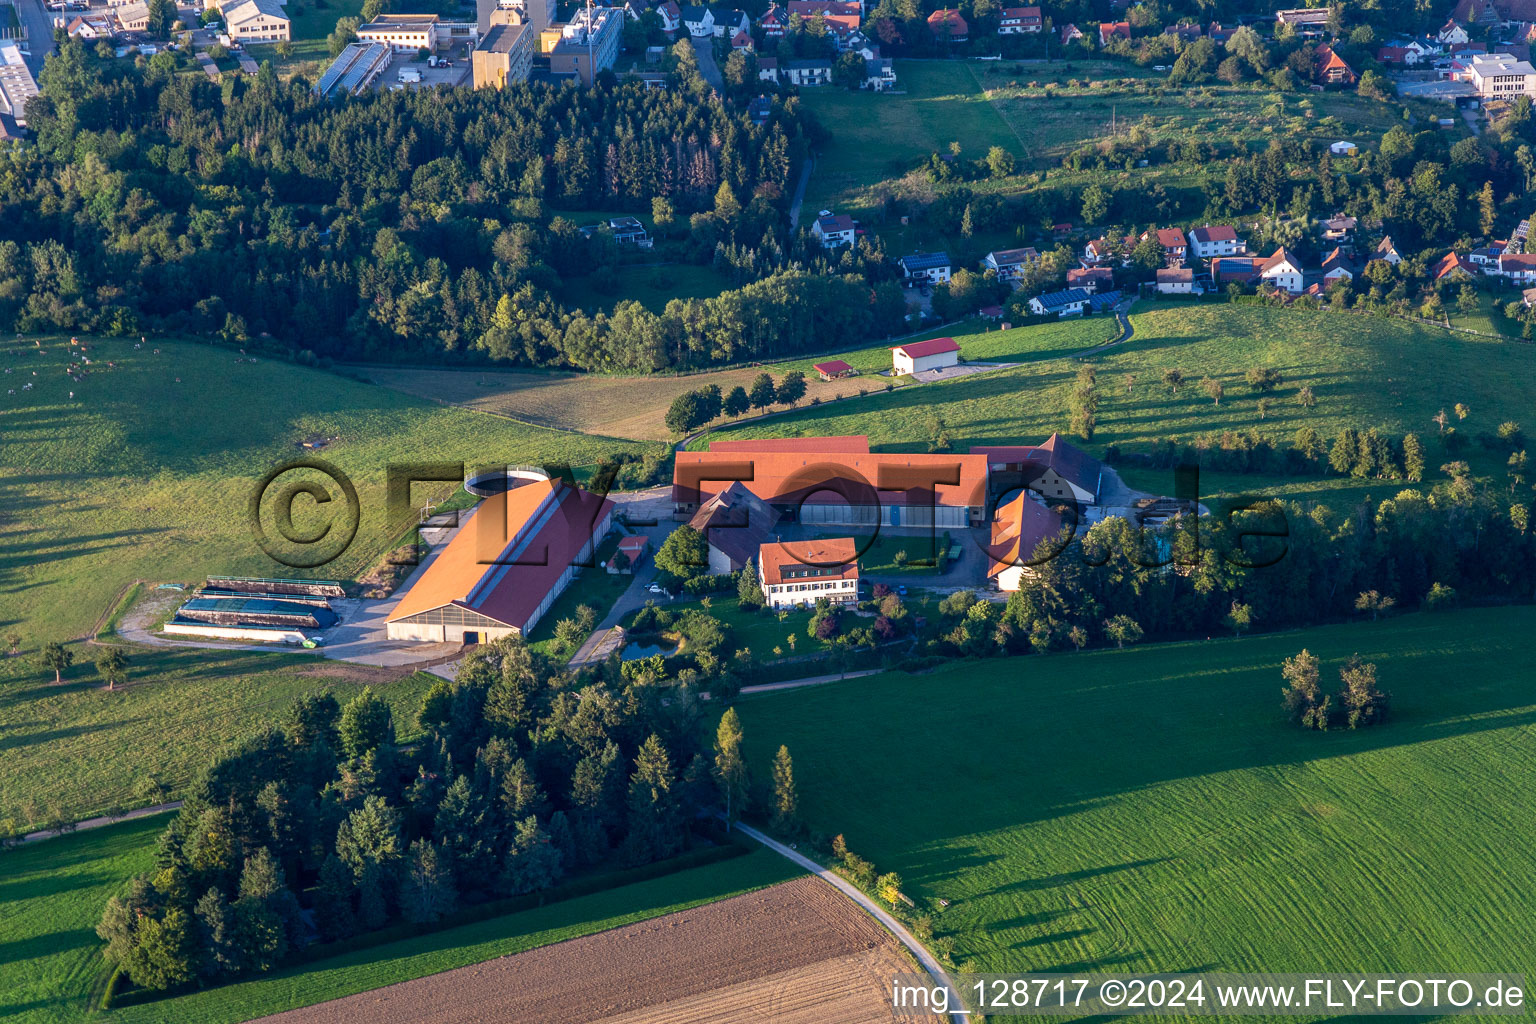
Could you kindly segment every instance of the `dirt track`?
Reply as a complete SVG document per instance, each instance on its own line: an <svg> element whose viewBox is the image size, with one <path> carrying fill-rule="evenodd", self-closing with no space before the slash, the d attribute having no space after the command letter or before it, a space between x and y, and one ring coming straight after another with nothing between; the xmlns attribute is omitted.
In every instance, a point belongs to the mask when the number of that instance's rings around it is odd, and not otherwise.
<svg viewBox="0 0 1536 1024"><path fill-rule="evenodd" d="M530 1024L556 1021L613 1024L721 1024L746 1021L791 1024L869 1024L895 1020L887 1004L890 976L914 970L882 927L823 881L807 877L713 904L519 954L264 1018L263 1024Z"/></svg>

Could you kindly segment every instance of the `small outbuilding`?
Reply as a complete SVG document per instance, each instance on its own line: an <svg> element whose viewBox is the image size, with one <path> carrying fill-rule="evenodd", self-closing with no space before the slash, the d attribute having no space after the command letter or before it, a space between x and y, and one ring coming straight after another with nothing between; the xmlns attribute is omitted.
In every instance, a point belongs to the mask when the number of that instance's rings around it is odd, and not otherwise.
<svg viewBox="0 0 1536 1024"><path fill-rule="evenodd" d="M892 348L894 373L899 376L912 374L919 371L937 369L957 365L959 360L959 345L953 338L946 337L926 341L912 342Z"/></svg>
<svg viewBox="0 0 1536 1024"><path fill-rule="evenodd" d="M847 362L840 360L831 360L812 365L822 381L829 381L854 375L858 372Z"/></svg>

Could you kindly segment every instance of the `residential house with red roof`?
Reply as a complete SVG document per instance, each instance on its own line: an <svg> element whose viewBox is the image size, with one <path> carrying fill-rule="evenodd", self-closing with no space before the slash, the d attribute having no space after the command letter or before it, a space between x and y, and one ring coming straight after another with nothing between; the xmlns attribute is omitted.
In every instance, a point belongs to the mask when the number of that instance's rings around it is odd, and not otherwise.
<svg viewBox="0 0 1536 1024"><path fill-rule="evenodd" d="M1017 591L1038 562L1035 557L1038 550L1043 561L1058 554L1070 539L1063 516L1053 508L1047 507L1027 492L1020 491L1017 497L996 509L991 527L991 541L988 551L991 560L987 574L999 590L1007 592Z"/></svg>
<svg viewBox="0 0 1536 1024"><path fill-rule="evenodd" d="M930 33L935 41L941 43L949 42L953 43L966 42L968 38L968 23L957 9L945 9L941 8L928 16L927 23Z"/></svg>
<svg viewBox="0 0 1536 1024"><path fill-rule="evenodd" d="M1524 284L1536 282L1536 254L1501 254L1498 259L1497 273L1513 283Z"/></svg>
<svg viewBox="0 0 1536 1024"><path fill-rule="evenodd" d="M1066 276L1066 284L1069 289L1077 288L1093 294L1113 288L1114 280L1113 270L1105 267L1094 267L1090 268L1073 268L1068 270Z"/></svg>
<svg viewBox="0 0 1536 1024"><path fill-rule="evenodd" d="M1066 45L1072 42L1082 40L1084 36L1080 29L1074 23L1068 23L1061 28L1060 33L1060 40L1062 45Z"/></svg>
<svg viewBox="0 0 1536 1024"><path fill-rule="evenodd" d="M1099 44L1101 48L1107 46L1115 39L1131 40L1131 31L1129 23L1124 21L1104 22L1099 24L1098 29Z"/></svg>
<svg viewBox="0 0 1536 1024"><path fill-rule="evenodd" d="M1190 253L1194 258L1209 259L1220 256L1240 255L1246 253L1246 241L1238 237L1235 227L1225 225L1213 226L1208 225L1192 229L1188 235Z"/></svg>
<svg viewBox="0 0 1536 1024"><path fill-rule="evenodd" d="M761 17L758 23L765 37L772 39L782 38L787 30L789 17L788 12L777 4L771 4L767 10Z"/></svg>
<svg viewBox="0 0 1536 1024"><path fill-rule="evenodd" d="M1304 273L1301 263L1292 256L1285 248L1281 247L1259 265L1258 276L1265 283L1277 289L1293 295L1301 294L1304 288Z"/></svg>
<svg viewBox="0 0 1536 1024"><path fill-rule="evenodd" d="M845 537L763 544L758 551L758 575L765 603L771 611L813 604L822 598L835 605L850 605L858 602L859 568L857 561L858 547L855 538Z"/></svg>
<svg viewBox="0 0 1536 1024"><path fill-rule="evenodd" d="M1040 6L1029 6L1027 7L1012 7L1003 9L998 28L998 35L1038 33L1043 30L1043 20Z"/></svg>
<svg viewBox="0 0 1536 1024"><path fill-rule="evenodd" d="M1452 250L1436 263L1431 270L1432 280L1436 282L1443 280L1473 280L1477 275L1476 268Z"/></svg>
<svg viewBox="0 0 1536 1024"><path fill-rule="evenodd" d="M1315 53L1316 66L1315 79L1327 85L1353 86L1358 81L1358 77L1351 67L1327 44L1317 46Z"/></svg>
<svg viewBox="0 0 1536 1024"><path fill-rule="evenodd" d="M1164 228L1144 233L1140 238L1144 239L1153 234L1164 250L1166 260L1172 265L1183 264L1187 254L1187 243L1183 232L1176 228Z"/></svg>

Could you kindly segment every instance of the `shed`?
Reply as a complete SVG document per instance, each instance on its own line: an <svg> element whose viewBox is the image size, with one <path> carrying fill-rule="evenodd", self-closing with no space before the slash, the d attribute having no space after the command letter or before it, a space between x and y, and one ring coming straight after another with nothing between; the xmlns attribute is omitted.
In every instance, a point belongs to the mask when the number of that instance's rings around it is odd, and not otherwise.
<svg viewBox="0 0 1536 1024"><path fill-rule="evenodd" d="M894 372L899 376L927 370L957 365L959 358L959 347L953 338L946 337L924 341L914 342L892 348Z"/></svg>

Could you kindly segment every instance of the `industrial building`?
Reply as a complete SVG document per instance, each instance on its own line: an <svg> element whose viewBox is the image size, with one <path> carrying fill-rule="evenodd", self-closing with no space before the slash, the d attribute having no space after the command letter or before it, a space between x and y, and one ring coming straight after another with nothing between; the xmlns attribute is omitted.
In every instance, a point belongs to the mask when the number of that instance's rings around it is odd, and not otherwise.
<svg viewBox="0 0 1536 1024"><path fill-rule="evenodd" d="M353 95L369 88L388 67L391 61L391 48L384 43L351 43L339 54L314 86L314 91L323 97Z"/></svg>
<svg viewBox="0 0 1536 1024"><path fill-rule="evenodd" d="M435 642L481 642L529 632L586 564L612 527L613 502L557 480L530 483L486 498L448 544L425 565L385 622L389 639Z"/></svg>
<svg viewBox="0 0 1536 1024"><path fill-rule="evenodd" d="M19 46L12 40L0 40L0 114L8 115L18 126L26 127L25 105L28 100L38 94L38 87L20 52Z"/></svg>
<svg viewBox="0 0 1536 1024"><path fill-rule="evenodd" d="M535 31L530 24L498 24L491 27L471 53L472 81L474 88L492 87L504 88L510 83L526 82L532 69Z"/></svg>
<svg viewBox="0 0 1536 1024"><path fill-rule="evenodd" d="M592 85L597 74L613 66L617 59L621 43L625 15L621 8L593 7L580 9L560 31L560 37L549 51L550 70L555 74L574 74L585 85Z"/></svg>
<svg viewBox="0 0 1536 1024"><path fill-rule="evenodd" d="M414 53L421 50L435 52L438 46L439 17L434 14L403 14L381 14L372 21L359 27L356 32L359 41L388 45L395 52Z"/></svg>

